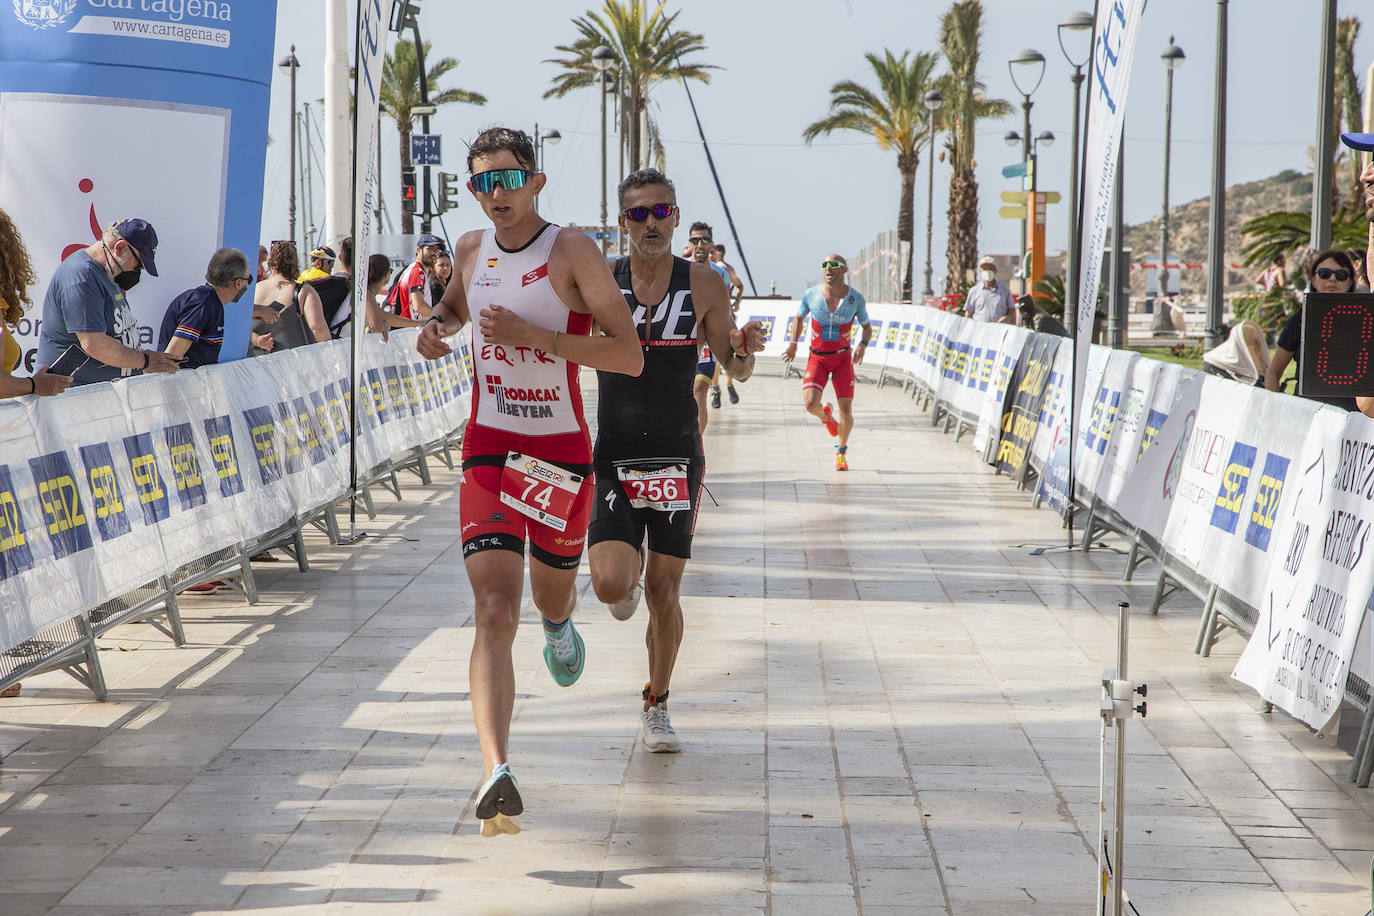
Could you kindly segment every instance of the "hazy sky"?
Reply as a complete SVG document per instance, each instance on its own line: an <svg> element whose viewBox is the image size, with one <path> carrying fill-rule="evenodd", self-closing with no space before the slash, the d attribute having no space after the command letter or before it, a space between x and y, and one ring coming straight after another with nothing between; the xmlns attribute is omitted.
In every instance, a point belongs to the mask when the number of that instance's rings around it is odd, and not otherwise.
<svg viewBox="0 0 1374 916"><path fill-rule="evenodd" d="M899 180L894 157L860 134L838 132L807 147L800 138L803 127L827 113L831 85L846 78L877 87L863 55L869 51L938 50L939 19L948 3L878 0L699 0L667 7L681 10L676 27L703 34L708 50L697 58L724 68L691 87L740 238L728 257L739 269L741 243L761 295L776 281L778 292L794 296L818 278L818 262L829 249L852 254L896 223ZM439 83L483 93L487 106L446 105L431 124L444 137L445 171L464 172L463 142L491 124L561 130L563 141L545 148L550 181L541 199L541 213L556 222L599 222L600 107L592 88L561 99L542 99L559 68L543 62L577 35L569 20L594 5L586 0L526 0L485 18L479 5L448 0L421 0L421 30L436 56L454 56L461 64ZM1227 182L1233 184L1265 177L1285 168L1310 169L1315 130L1321 0L1251 0L1230 3ZM1216 4L1205 0L1151 0L1144 16L1127 112L1127 223L1157 216L1162 200L1165 72L1159 58L1172 36L1188 57L1175 74L1171 200L1174 205L1209 195ZM1014 189L999 170L1020 157L1001 140L1006 130L1021 130L1020 98L1008 77L1007 56L1029 45L1048 59L1043 82L1033 96L1033 133L1051 129L1057 142L1040 155L1041 188L1064 192L1065 203L1050 207L1048 247L1053 251L1067 244L1067 193L1072 112L1071 70L1060 49L1055 24L1073 10L1092 8L1085 0L985 0L982 78L990 95L1016 103L1016 114L1001 122L982 122L977 139L982 251L1016 252L1020 223L997 217L999 191ZM685 219L678 240L694 218L713 224L718 241L732 241L683 89L665 82L651 96ZM323 34L318 24L324 0L279 0L276 58L296 44L299 99L314 100L322 95ZM274 78L262 234L265 240L286 235L289 83L279 69ZM943 275L948 168L935 162L934 273L937 292ZM397 140L394 122L383 120L384 190L393 221L399 231ZM924 261L927 166L923 155L916 199L916 282L919 289ZM444 216L449 236L488 224L465 190L463 206ZM1359 72L1374 61L1374 21L1366 23L1356 50ZM609 187L614 215L615 139L611 134ZM1342 15L1355 15L1362 4L1340 3ZM323 198L317 194L316 212L323 222Z"/></svg>

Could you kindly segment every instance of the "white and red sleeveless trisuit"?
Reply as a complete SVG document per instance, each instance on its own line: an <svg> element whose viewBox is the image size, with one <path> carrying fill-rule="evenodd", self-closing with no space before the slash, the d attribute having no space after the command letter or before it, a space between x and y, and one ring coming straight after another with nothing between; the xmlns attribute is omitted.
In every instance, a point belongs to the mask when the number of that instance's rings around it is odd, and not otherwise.
<svg viewBox="0 0 1374 916"><path fill-rule="evenodd" d="M467 296L471 319L474 380L471 415L463 443L463 457L516 451L550 461L581 464L591 462L591 447L576 364L538 349L490 344L483 340L479 325L481 312L493 305L502 306L532 324L568 335L589 335L593 316L572 312L555 293L548 275L549 255L561 227L547 223L525 246L516 250L504 250L496 240L494 228L484 231Z"/></svg>

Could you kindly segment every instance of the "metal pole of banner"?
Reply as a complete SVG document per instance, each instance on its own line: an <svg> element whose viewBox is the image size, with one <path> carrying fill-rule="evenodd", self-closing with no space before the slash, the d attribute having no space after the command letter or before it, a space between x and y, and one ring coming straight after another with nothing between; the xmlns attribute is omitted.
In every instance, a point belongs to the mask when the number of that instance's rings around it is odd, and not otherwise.
<svg viewBox="0 0 1374 916"><path fill-rule="evenodd" d="M1128 287L1128 264L1124 258L1124 181L1125 135L1123 118L1123 129L1118 148L1118 161L1112 199L1113 219L1112 236L1113 240L1112 257L1108 272L1109 292L1109 312L1121 342L1110 341L1112 347L1125 347L1129 318L1128 313L1129 297L1122 294Z"/></svg>
<svg viewBox="0 0 1374 916"><path fill-rule="evenodd" d="M1225 229L1226 193L1225 177L1227 129L1226 125L1228 22L1228 0L1217 0L1217 36L1214 87L1214 116L1208 254L1206 349L1212 349L1222 342L1222 326L1224 310L1224 284L1226 273L1224 236Z"/></svg>
<svg viewBox="0 0 1374 916"><path fill-rule="evenodd" d="M742 239L737 231L721 185L719 177L692 95L686 81L684 79L682 83L686 92L711 173L719 195L727 222L742 264L747 276L753 297L758 297L757 289L743 248Z"/></svg>
<svg viewBox="0 0 1374 916"><path fill-rule="evenodd" d="M411 15L409 21L415 46L420 89L421 109L428 113L430 107L429 90L423 45L418 24L418 15ZM423 166L422 187L424 205L421 217L421 233L427 234L431 232L434 211L431 202L431 167L428 162ZM430 115L426 113L421 116L421 131L426 135L430 135Z"/></svg>
<svg viewBox="0 0 1374 916"><path fill-rule="evenodd" d="M1066 284L1066 298L1065 313L1073 312L1075 332L1071 339L1074 347L1070 386L1069 427L1065 517L1068 549L1074 548L1074 531L1075 455L1077 443L1077 422L1085 379L1080 378L1078 352L1082 331L1077 327L1079 300L1085 293L1081 288L1081 276L1077 276L1071 285ZM1080 203L1070 215L1074 234L1070 248L1078 253L1073 262L1077 271L1082 270L1082 243L1084 227L1084 208ZM1075 193L1079 201L1083 201L1083 186L1087 179L1088 169L1086 163L1077 171ZM1092 14L1092 28L1089 49L1096 48L1098 5L1095 1ZM1091 124L1094 93L1089 92L1083 112L1083 124ZM1086 292L1096 303L1096 290ZM1086 155L1087 139L1085 134L1083 151Z"/></svg>
<svg viewBox="0 0 1374 916"><path fill-rule="evenodd" d="M380 115L377 90L373 83L379 70L373 63L385 53L385 37L379 0L358 0L354 54L356 64L353 85L354 106L352 119L353 153L350 164L350 233L354 240L354 260L351 331L348 362L349 482L349 534L340 536L339 543L347 546L367 537L367 532L358 530L356 523L359 478L358 455L359 428L358 415L358 369L366 326L367 282L373 235L380 229L380 224L373 224L360 161L370 167L375 151L362 144L359 129L366 98L368 117L373 119L371 143L376 145L377 125ZM380 192L380 154L377 150L378 171L372 193ZM364 56L365 39L374 42ZM364 80L370 92L364 95Z"/></svg>

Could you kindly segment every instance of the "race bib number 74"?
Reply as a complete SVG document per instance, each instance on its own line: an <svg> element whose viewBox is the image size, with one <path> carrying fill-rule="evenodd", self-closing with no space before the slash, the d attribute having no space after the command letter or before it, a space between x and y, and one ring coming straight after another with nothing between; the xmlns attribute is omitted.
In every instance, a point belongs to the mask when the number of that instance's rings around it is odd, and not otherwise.
<svg viewBox="0 0 1374 916"><path fill-rule="evenodd" d="M503 503L559 532L564 531L574 502L582 485L584 478L565 469L516 452L509 452L502 473L500 498Z"/></svg>
<svg viewBox="0 0 1374 916"><path fill-rule="evenodd" d="M639 509L647 508L659 511L689 510L691 506L686 469L678 464L648 471L630 467L618 467L617 472L626 495L632 507Z"/></svg>

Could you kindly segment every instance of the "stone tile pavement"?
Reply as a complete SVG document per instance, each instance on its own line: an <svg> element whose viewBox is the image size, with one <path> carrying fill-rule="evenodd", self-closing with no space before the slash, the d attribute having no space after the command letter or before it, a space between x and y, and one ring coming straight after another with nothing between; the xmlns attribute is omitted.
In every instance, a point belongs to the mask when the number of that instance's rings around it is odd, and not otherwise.
<svg viewBox="0 0 1374 916"><path fill-rule="evenodd" d="M849 474L833 472L831 439L800 410L798 385L768 367L741 389L742 403L711 412L707 501L683 592L687 630L670 704L684 753L652 756L637 745L645 611L620 624L586 594L578 619L590 651L587 672L574 688L556 688L543 667L533 609L516 642L517 702L511 757L528 803L521 836L481 839L469 802L481 768L466 697L472 606L457 540L455 475L443 470L429 488L408 479L403 503L383 502L362 546L335 549L312 537L309 574L288 563L258 565L264 602L251 607L225 594L183 601L189 645L177 650L148 626L123 626L101 641L111 700L102 704L62 673L26 681L23 697L0 704L0 913L431 912L550 914L1060 914L1092 912L1097 819L1099 671L1114 661L1116 601L1133 601L1131 674L1150 685L1150 718L1129 730L1127 886L1140 914L1362 914L1368 906L1374 801L1344 780L1349 757L1281 714L1261 716L1257 697L1227 677L1241 642L1229 638L1206 660L1191 653L1199 606L1180 597L1149 618L1150 567L1131 585L1118 582L1124 558L1110 550L1029 556L1029 546L1062 542L1058 521L978 462L969 445L938 433L896 388L860 387Z"/></svg>

